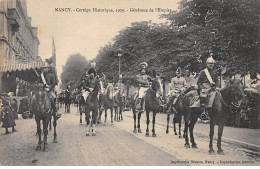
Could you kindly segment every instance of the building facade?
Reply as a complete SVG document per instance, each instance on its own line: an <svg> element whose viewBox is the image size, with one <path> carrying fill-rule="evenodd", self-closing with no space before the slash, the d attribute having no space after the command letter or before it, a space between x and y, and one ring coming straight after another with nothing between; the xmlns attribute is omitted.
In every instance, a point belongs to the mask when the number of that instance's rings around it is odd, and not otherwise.
<svg viewBox="0 0 260 169"><path fill-rule="evenodd" d="M0 0L0 81L0 88L2 92L8 90L6 87L10 81L6 80L9 77L17 77L18 73L20 75L19 71L29 70L42 66L42 62L41 58L38 53L38 49L40 44L37 34L38 28L36 27L32 27L31 22L32 19L27 15L27 4L26 0ZM5 80L5 82L2 81Z"/></svg>

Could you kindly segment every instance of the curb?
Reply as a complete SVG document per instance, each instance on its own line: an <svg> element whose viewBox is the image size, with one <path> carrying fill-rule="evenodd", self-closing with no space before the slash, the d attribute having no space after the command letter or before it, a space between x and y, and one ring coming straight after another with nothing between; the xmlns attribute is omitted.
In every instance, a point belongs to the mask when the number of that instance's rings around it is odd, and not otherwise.
<svg viewBox="0 0 260 169"><path fill-rule="evenodd" d="M222 141L226 143L229 143L241 146L242 147L255 151L260 152L260 146L258 145L252 144L237 140L228 138L222 136ZM204 136L205 136L209 137L209 133L206 133L198 130L194 130L195 133L200 134ZM160 125L166 127L167 125L166 123L160 122L161 123L156 122L157 125ZM213 139L216 140L217 140L217 135L215 135ZM169 126L169 128L174 128L171 126ZM132 117L125 115L130 118Z"/></svg>

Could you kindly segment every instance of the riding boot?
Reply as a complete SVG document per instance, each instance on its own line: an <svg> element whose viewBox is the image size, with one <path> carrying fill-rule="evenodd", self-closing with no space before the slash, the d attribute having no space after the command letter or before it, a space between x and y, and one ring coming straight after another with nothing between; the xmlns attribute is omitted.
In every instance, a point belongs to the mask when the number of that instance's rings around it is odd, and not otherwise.
<svg viewBox="0 0 260 169"><path fill-rule="evenodd" d="M141 106L142 98L138 98L136 108L136 110L139 110L137 111L141 110Z"/></svg>

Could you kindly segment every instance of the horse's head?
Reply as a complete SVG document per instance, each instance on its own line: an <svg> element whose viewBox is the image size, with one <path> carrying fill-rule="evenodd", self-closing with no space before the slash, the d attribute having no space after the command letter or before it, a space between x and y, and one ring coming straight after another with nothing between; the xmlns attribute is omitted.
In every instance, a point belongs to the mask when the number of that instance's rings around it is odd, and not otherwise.
<svg viewBox="0 0 260 169"><path fill-rule="evenodd" d="M51 102L49 98L48 97L47 92L42 88L40 88L36 91L34 91L36 101L35 104L36 102L38 106L40 111L43 112L50 111L51 106Z"/></svg>
<svg viewBox="0 0 260 169"><path fill-rule="evenodd" d="M228 99L231 105L235 108L239 108L241 107L241 103L244 102L245 102L245 95L243 90L243 86L242 82L238 79L233 79L229 81L231 82L230 83L228 87L227 86L228 94Z"/></svg>
<svg viewBox="0 0 260 169"><path fill-rule="evenodd" d="M155 91L157 97L162 96L163 92L163 90L162 79L158 76L156 76L156 72L157 71L153 70L151 82L152 82L152 86L151 87L153 91Z"/></svg>

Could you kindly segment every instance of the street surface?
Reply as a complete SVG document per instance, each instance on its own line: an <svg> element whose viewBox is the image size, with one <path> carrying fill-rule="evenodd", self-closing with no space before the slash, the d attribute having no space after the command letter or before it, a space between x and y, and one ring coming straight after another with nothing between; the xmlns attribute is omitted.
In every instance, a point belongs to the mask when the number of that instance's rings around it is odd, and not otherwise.
<svg viewBox="0 0 260 169"><path fill-rule="evenodd" d="M142 113L141 124L142 133L133 133L133 123L132 112L128 111L123 113L124 121L119 122L115 121L113 126L110 123L110 118L105 125L103 112L102 124L96 126L96 136L86 136L86 124L83 119L83 125L79 125L79 115L75 107L71 106L71 113L64 115L64 108L59 109L63 116L58 121L57 131L58 137L58 143L52 143L53 131L50 131L48 137L48 144L49 148L48 152L38 151L35 150L39 137L35 135L36 131L36 124L34 119L22 119L20 115L18 120L16 120L16 129L19 131L8 135L4 134L5 130L1 127L0 132L0 166L15 166L19 165L24 166L81 166L89 165L93 166L118 166L123 165L130 166L134 165L143 166L145 165L150 166L154 165L158 166L173 165L260 165L259 151L247 149L238 144L223 141L221 146L226 155L208 155L208 135L203 134L203 132L208 133L208 124L197 123L195 127L195 140L198 145L198 149L184 148L184 139L179 139L177 135L176 137L171 127L169 135L165 133L166 127L166 114L157 114L156 123L156 138L150 137L145 137L146 123L146 115ZM259 130L251 129L245 129L226 127L223 136L228 138L259 145ZM217 152L216 142L214 140L214 148ZM150 122L150 136L152 127ZM109 111L107 116L110 117Z"/></svg>

